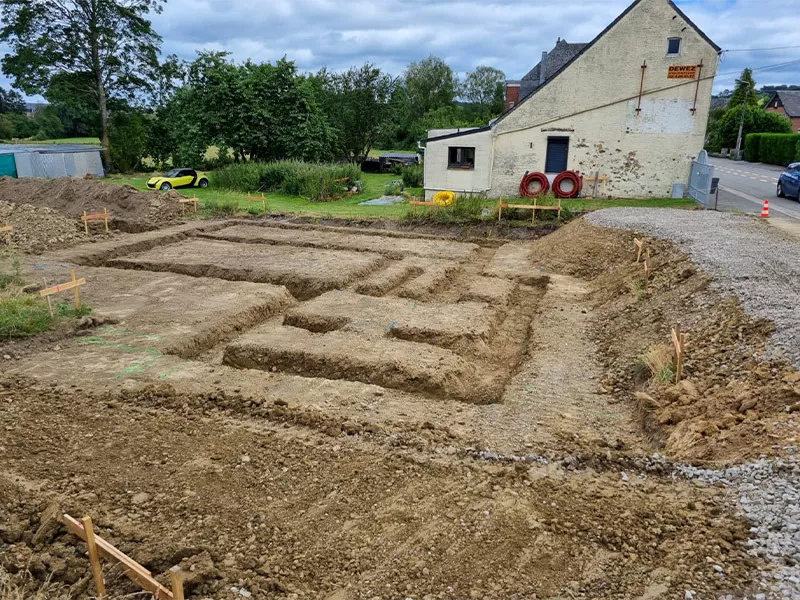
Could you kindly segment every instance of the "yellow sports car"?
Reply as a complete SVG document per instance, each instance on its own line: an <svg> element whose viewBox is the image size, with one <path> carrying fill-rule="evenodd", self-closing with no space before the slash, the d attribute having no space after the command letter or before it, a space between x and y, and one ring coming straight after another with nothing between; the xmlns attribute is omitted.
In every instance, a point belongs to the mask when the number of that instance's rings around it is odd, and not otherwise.
<svg viewBox="0 0 800 600"><path fill-rule="evenodd" d="M150 178L146 184L148 188L166 191L174 188L197 187L206 188L209 184L207 176L192 169L176 168L169 171L162 176L155 176Z"/></svg>

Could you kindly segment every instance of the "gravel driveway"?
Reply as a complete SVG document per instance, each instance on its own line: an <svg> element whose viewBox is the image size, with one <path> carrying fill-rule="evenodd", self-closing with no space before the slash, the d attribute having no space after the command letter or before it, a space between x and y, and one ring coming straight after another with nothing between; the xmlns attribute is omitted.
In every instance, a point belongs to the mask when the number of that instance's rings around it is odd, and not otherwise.
<svg viewBox="0 0 800 600"><path fill-rule="evenodd" d="M589 222L605 227L630 230L661 238L675 241L702 268L715 277L717 285L723 290L737 296L751 315L768 319L775 323L776 331L772 339L772 354L784 357L800 369L800 242L765 223L751 217L708 211L650 208L610 208L591 213L586 217Z"/></svg>

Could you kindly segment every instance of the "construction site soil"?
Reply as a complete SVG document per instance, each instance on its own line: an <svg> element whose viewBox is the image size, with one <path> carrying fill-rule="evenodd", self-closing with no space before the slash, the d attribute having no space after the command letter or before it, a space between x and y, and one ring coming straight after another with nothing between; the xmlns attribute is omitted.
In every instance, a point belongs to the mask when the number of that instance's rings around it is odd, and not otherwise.
<svg viewBox="0 0 800 600"><path fill-rule="evenodd" d="M200 221L22 258L28 277L60 281L73 269L88 280L81 293L96 319L71 332L2 343L0 389L0 573L29 592L48 580L49 590L79 598L95 595L85 544L43 514L92 516L97 532L157 575L181 565L189 598L279 598L333 600L600 598L633 599L742 597L764 592L760 577L772 564L748 551L749 525L726 487L684 478L677 467L682 461L713 466L782 454L799 440L800 374L789 364L764 358L773 325L747 316L734 297L722 297L687 256L671 243L650 239L647 280L629 232L599 228L579 219L535 241L434 234L429 230L264 219ZM669 331L677 325L687 335L683 381L674 384ZM138 591L111 563L103 563L110 595L120 596Z"/></svg>
<svg viewBox="0 0 800 600"><path fill-rule="evenodd" d="M46 179L1 177L0 182L0 202L5 202L51 209L56 213L73 220L84 230L80 219L84 212L91 214L110 212L109 228L131 233L147 231L181 218L181 206L177 200L184 197L177 192L142 192L129 185L110 185L100 180L72 178ZM103 221L92 221L91 229L104 229Z"/></svg>

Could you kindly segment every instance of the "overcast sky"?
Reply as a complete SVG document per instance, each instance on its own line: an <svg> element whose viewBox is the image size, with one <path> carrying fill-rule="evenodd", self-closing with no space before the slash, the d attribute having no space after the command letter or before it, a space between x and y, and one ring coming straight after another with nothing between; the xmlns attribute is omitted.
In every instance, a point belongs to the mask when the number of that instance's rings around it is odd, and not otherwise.
<svg viewBox="0 0 800 600"><path fill-rule="evenodd" d="M370 61L392 74L400 75L407 63L433 54L440 57L462 75L480 65L491 65L504 71L508 79L518 79L539 61L542 51L550 50L559 36L571 42L589 42L631 3L627 0L456 0L168 0L163 13L152 17L154 28L164 37L162 52L191 60L198 49L226 50L237 60L273 61L285 55L305 71L315 71L323 66L335 71ZM800 3L796 0L676 0L681 9L724 50L772 48L778 46L800 46ZM757 68L800 59L800 48L780 50L724 53L715 84L715 92L734 86L734 79L745 66L753 67L757 85L787 83L800 84L800 63L776 69L760 70ZM0 78L2 85L11 83L5 78Z"/></svg>

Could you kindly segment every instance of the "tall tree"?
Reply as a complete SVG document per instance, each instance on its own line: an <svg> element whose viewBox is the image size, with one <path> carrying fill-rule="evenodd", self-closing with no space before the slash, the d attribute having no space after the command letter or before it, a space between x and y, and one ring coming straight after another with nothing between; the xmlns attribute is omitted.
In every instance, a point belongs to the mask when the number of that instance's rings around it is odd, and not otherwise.
<svg viewBox="0 0 800 600"><path fill-rule="evenodd" d="M7 43L12 51L2 59L2 69L5 74L14 78L14 85L29 94L42 93L47 90L53 77L60 74L85 74L72 82L91 81L93 96L101 125L105 163L110 164L108 101L109 97L134 99L137 94L150 89L154 74L158 68L158 56L161 38L152 28L147 16L150 11L161 12L164 0L0 0L0 11L4 25L0 31L0 41Z"/></svg>
<svg viewBox="0 0 800 600"><path fill-rule="evenodd" d="M322 70L317 76L322 82L323 107L331 125L335 130L337 142L337 151L351 162L359 163L364 160L375 143L388 115L394 82L390 75L381 73L380 69L369 63L365 63L362 67L352 67L343 73L328 73Z"/></svg>
<svg viewBox="0 0 800 600"><path fill-rule="evenodd" d="M502 86L505 80L505 76L504 72L492 67L486 66L478 66L474 71L467 74L464 85L463 93L463 97L470 102L479 105L488 109L493 105L497 92L498 86Z"/></svg>
<svg viewBox="0 0 800 600"><path fill-rule="evenodd" d="M449 66L441 58L430 56L422 61L410 63L404 75L404 83L414 111L418 117L430 111L451 105L459 92L459 82L458 78Z"/></svg>
<svg viewBox="0 0 800 600"><path fill-rule="evenodd" d="M25 113L25 104L21 94L15 90L0 88L0 114L11 113Z"/></svg>
<svg viewBox="0 0 800 600"><path fill-rule="evenodd" d="M745 102L745 98L748 107L758 108L759 104L759 95L755 87L755 82L752 75L752 70L749 68L745 68L740 77L736 82L736 86L728 104L729 109L736 106L741 107Z"/></svg>

